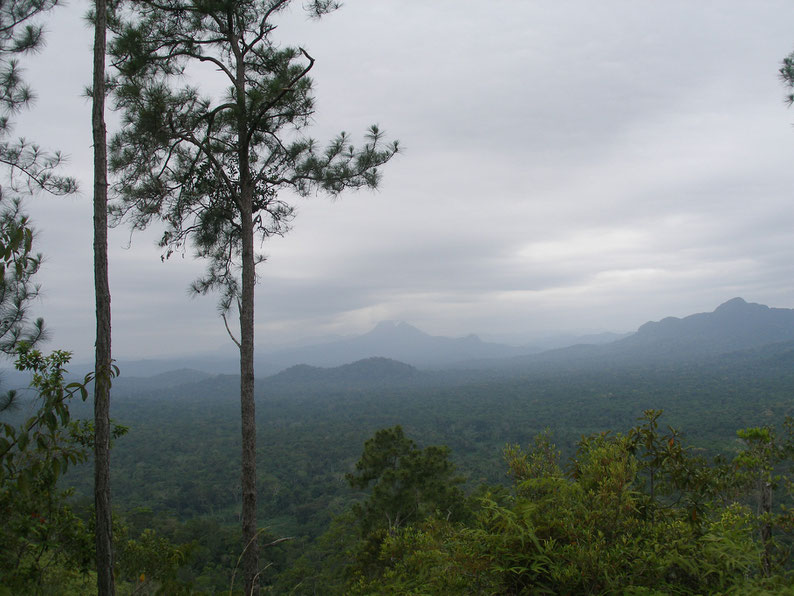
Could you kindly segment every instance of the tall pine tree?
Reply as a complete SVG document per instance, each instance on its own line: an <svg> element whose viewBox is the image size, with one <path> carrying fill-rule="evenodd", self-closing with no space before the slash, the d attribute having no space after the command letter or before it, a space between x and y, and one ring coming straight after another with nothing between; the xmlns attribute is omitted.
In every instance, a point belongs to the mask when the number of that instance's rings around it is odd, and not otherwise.
<svg viewBox="0 0 794 596"><path fill-rule="evenodd" d="M105 86L105 65L107 22L107 0L95 0L92 97L92 123L94 158L94 196L93 200L94 250L94 269L96 316L94 415L95 495L97 588L99 596L111 596L116 593L113 573L112 520L110 484L110 395L112 358L111 353L111 314L107 248L108 201L106 124L104 115L106 91Z"/></svg>
<svg viewBox="0 0 794 596"><path fill-rule="evenodd" d="M377 187L380 169L397 151L397 143L386 143L378 127L372 126L362 147L355 148L343 132L324 149L303 134L315 109L309 73L315 61L304 48L280 47L273 40L274 20L291 0L136 1L128 5L137 21L121 29L110 50L121 69L115 96L125 124L111 144L111 168L119 175L119 200L112 208L112 215L141 229L158 220L167 226L160 243L167 256L192 244L197 256L208 260L207 273L193 284L193 291L202 294L219 289L224 322L240 352L242 439L242 503L243 563L246 595L256 590L258 567L256 508L256 440L254 392L254 304L255 266L264 259L255 250L255 239L286 233L294 208L281 198L282 190L304 195L318 191L334 196L349 188ZM201 82L190 78L191 68L209 64L223 80L227 93L214 96L196 87ZM310 3L308 9L316 18L336 9L338 4L326 0ZM239 313L239 337L232 333L225 315L233 308Z"/></svg>

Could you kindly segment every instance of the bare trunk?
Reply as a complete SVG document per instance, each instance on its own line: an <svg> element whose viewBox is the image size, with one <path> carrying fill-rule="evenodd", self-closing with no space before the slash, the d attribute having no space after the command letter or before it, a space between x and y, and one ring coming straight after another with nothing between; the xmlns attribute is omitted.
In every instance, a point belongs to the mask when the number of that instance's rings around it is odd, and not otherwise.
<svg viewBox="0 0 794 596"><path fill-rule="evenodd" d="M107 253L107 158L106 129L104 115L105 93L106 0L95 0L96 12L93 73L93 98L92 121L94 153L94 259L96 314L97 331L96 337L95 385L94 396L96 545L97 588L99 596L107 596L115 594L112 545L112 520L110 498L110 441L110 425L111 319Z"/></svg>
<svg viewBox="0 0 794 596"><path fill-rule="evenodd" d="M247 134L248 127L245 97L245 66L238 47L235 42L236 68L236 89L238 108L238 154L240 178L240 205L242 253L242 284L240 306L240 349L242 453L241 462L242 509L243 567L245 579L245 596L258 594L257 492L256 485L256 431L254 389L255 382L254 367L254 298L255 272L253 202L254 187L250 174Z"/></svg>
<svg viewBox="0 0 794 596"><path fill-rule="evenodd" d="M256 538L257 527L256 454L256 436L254 386L254 284L255 280L253 242L253 224L250 212L243 214L242 289L240 316L241 329L240 354L242 445L242 526L244 554L243 563L245 578L245 595L256 594L258 567L258 546Z"/></svg>

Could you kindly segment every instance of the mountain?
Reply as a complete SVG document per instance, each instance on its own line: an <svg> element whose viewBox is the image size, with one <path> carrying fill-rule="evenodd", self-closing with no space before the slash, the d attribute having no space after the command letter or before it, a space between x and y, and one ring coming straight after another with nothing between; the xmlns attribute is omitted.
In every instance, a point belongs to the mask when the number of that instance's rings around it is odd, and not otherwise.
<svg viewBox="0 0 794 596"><path fill-rule="evenodd" d="M167 389L190 383L194 383L208 380L214 375L193 369L184 368L148 376L135 376L121 375L113 380L113 387L114 392L119 392L142 391L156 389Z"/></svg>
<svg viewBox="0 0 794 596"><path fill-rule="evenodd" d="M577 345L498 363L499 368L570 368L594 367L611 368L642 365L646 366L675 365L724 359L730 356L743 362L760 358L760 354L766 353L768 358L787 359L787 342L794 342L794 309L775 308L748 302L741 298L734 298L717 307L713 312L695 314L682 318L668 317L659 321L645 323L631 336L603 345ZM758 349L768 347L765 352Z"/></svg>
<svg viewBox="0 0 794 596"><path fill-rule="evenodd" d="M356 388L397 387L415 384L424 380L426 375L414 367L399 361L380 357L373 357L336 367L330 368L316 367L302 364L291 367L264 380L263 387L266 394L271 390L316 388L325 389L345 389Z"/></svg>
<svg viewBox="0 0 794 596"><path fill-rule="evenodd" d="M794 344L794 309L773 308L734 297L711 312L694 314L683 318L670 317L646 323L628 337L606 334L578 338L581 343L572 345L576 338L558 338L561 343L569 346L544 351L536 346L517 347L483 341L475 335L456 338L432 336L404 322L384 321L364 335L327 340L323 343L267 353L261 348L257 353L257 378L280 386L292 383L326 383L359 385L369 379L385 385L388 378L398 384L442 381L441 372L432 377L419 375L420 371L445 371L445 382L473 380L473 373L491 371L491 376L505 373L549 369L571 370L584 367L610 369L636 365L653 366L683 364L727 358L730 353L740 362L760 361L763 355L765 363L794 361L794 352L788 343ZM120 362L122 376L113 383L117 389L167 388L200 381L209 389L207 376L220 373L237 375L238 362L226 355L193 360L181 359ZM9 370L3 379L5 387L25 386L26 382ZM186 368L163 376L153 377L157 373Z"/></svg>
<svg viewBox="0 0 794 596"><path fill-rule="evenodd" d="M329 367L341 365L373 357L378 357L401 361L420 368L439 368L460 361L487 358L506 358L540 351L531 347L517 347L483 341L475 335L458 338L432 336L404 322L386 321L378 324L369 332L363 335L294 349L272 352L258 359L263 364L262 368L284 368L298 364Z"/></svg>
<svg viewBox="0 0 794 596"><path fill-rule="evenodd" d="M390 390L412 387L450 384L450 377L442 373L420 371L410 365L390 359L374 357L335 367L328 368L305 365L295 365L274 375L257 379L256 390L257 399L284 398L313 398L319 395L355 393L368 390ZM219 403L239 400L239 375L223 375L210 376L194 371L182 370L169 374L150 377L128 377L126 384L118 388L117 398L127 402L129 397L137 398L142 397L160 399L220 404ZM465 382L466 377L455 376L455 383Z"/></svg>
<svg viewBox="0 0 794 596"><path fill-rule="evenodd" d="M640 327L636 334L615 343L613 347L616 351L630 351L667 359L679 360L685 358L712 356L750 349L781 342L794 341L794 309L772 308L761 304L749 303L741 298L735 298L722 304L710 313L700 313L681 318L669 317L657 322L649 322Z"/></svg>
<svg viewBox="0 0 794 596"><path fill-rule="evenodd" d="M257 378L263 378L300 364L318 367L334 367L374 357L378 357L401 361L421 369L443 369L455 364L457 368L476 368L471 362L482 360L496 360L538 353L551 349L582 343L604 344L626 336L612 333L603 333L585 336L557 335L539 339L532 345L515 346L484 341L474 334L457 338L432 336L404 322L384 321L365 334L357 336L331 336L315 339L310 343L275 349L257 345L255 362ZM216 353L186 357L133 360L121 359L118 363L123 377L145 378L181 369L191 369L214 375L235 375L239 373L239 361L230 344ZM6 380L10 386L27 386L27 378L8 370ZM77 379L93 369L93 363L79 363L69 367Z"/></svg>
<svg viewBox="0 0 794 596"><path fill-rule="evenodd" d="M582 344L531 354L514 355L531 348L519 348L485 342L472 335L461 338L433 337L406 323L382 322L365 335L268 355L272 366L282 363L282 371L267 377L258 367L258 392L267 395L307 393L383 388L456 385L497 381L510 377L524 377L542 372L574 373L578 371L615 371L634 368L635 372L706 366L721 369L739 368L749 370L789 370L794 364L794 310L749 303L735 297L708 313L700 313L681 318L670 317L643 325L632 335L605 344ZM156 391L168 388L172 394L188 397L198 395L217 396L234 394L238 382L235 374L212 377L203 370L181 370L145 378L122 376L113 385L122 393Z"/></svg>

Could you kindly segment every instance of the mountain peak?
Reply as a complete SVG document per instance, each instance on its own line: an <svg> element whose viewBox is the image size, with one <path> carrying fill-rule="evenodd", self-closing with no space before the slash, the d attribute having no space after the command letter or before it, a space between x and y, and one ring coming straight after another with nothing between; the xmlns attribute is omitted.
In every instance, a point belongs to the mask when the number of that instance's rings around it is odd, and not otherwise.
<svg viewBox="0 0 794 596"><path fill-rule="evenodd" d="M398 321L388 320L379 322L367 335L370 336L388 337L399 336L423 336L427 334L403 321Z"/></svg>
<svg viewBox="0 0 794 596"><path fill-rule="evenodd" d="M762 316L770 311L782 309L771 309L768 306L756 303L749 303L742 299L737 297L722 304L713 312L723 316L727 315L731 317L755 317Z"/></svg>
<svg viewBox="0 0 794 596"><path fill-rule="evenodd" d="M694 314L681 319L670 317L657 322L649 322L640 327L635 335L622 341L622 345L639 350L639 346L652 351L656 357L679 358L710 354L714 355L755 348L772 343L794 341L794 310L770 307L756 303L749 303L737 297L722 304L712 312Z"/></svg>
<svg viewBox="0 0 794 596"><path fill-rule="evenodd" d="M746 308L750 304L740 297L736 297L732 299L727 301L716 308L714 312L736 311L737 310Z"/></svg>

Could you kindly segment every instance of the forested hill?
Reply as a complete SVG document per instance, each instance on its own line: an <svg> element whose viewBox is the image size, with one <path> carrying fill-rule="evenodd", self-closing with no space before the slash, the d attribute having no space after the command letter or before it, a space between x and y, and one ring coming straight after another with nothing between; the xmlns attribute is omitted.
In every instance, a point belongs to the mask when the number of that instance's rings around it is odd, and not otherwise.
<svg viewBox="0 0 794 596"><path fill-rule="evenodd" d="M425 379L425 375L414 367L395 360L379 357L372 357L337 367L329 368L316 367L307 365L297 365L289 368L277 374L267 378L267 385L281 388L310 385L317 383L355 387L362 386L384 387L410 385L420 383Z"/></svg>
<svg viewBox="0 0 794 596"><path fill-rule="evenodd" d="M497 378L504 378L504 374L491 371L433 371L421 370L402 362L386 358L373 357L336 367L320 367L305 365L296 365L274 375L257 379L256 394L261 399L279 398L289 396L312 396L334 394L359 393L363 391L459 386ZM119 377L114 388L115 394L119 400L144 396L154 399L222 400L234 395L239 385L239 375L208 375L200 371L184 369L151 377Z"/></svg>
<svg viewBox="0 0 794 596"><path fill-rule="evenodd" d="M569 359L566 365L548 362L504 369L423 371L401 362L383 358L371 358L338 367L317 367L297 365L275 375L258 380L256 392L260 399L271 399L368 393L372 391L419 390L438 388L463 388L488 384L521 383L537 379L564 378L582 375L611 377L628 375L634 378L667 373L673 376L684 374L696 376L706 371L711 375L725 373L742 374L745 378L787 375L787 370L794 370L794 341L769 344L761 347L683 361L642 361L636 359L598 364L598 359ZM210 376L199 371L183 370L176 373L145 378L135 377L119 377L114 394L121 400L146 396L152 399L199 401L224 401L230 399L239 384L239 377L235 375Z"/></svg>
<svg viewBox="0 0 794 596"><path fill-rule="evenodd" d="M616 343L616 347L640 350L656 354L677 354L682 357L719 354L759 347L764 345L794 340L794 310L770 307L745 301L741 298L735 298L719 306L711 313L695 314L681 319L669 317L657 322L646 323L632 336Z"/></svg>

